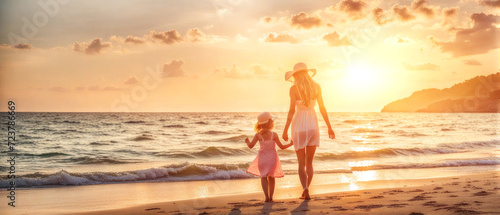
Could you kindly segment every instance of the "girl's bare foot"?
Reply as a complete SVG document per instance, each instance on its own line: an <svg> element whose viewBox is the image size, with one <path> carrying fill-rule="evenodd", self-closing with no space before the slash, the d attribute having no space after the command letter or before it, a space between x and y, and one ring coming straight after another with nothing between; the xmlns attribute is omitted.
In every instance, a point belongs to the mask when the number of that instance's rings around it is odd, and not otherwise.
<svg viewBox="0 0 500 215"><path fill-rule="evenodd" d="M270 202L274 202L274 201L271 197L269 201Z"/></svg>
<svg viewBox="0 0 500 215"><path fill-rule="evenodd" d="M311 199L309 193L309 191L310 190L306 189L304 191L304 199L306 200L310 200Z"/></svg>
<svg viewBox="0 0 500 215"><path fill-rule="evenodd" d="M267 197L266 196L265 202L269 202L271 200Z"/></svg>

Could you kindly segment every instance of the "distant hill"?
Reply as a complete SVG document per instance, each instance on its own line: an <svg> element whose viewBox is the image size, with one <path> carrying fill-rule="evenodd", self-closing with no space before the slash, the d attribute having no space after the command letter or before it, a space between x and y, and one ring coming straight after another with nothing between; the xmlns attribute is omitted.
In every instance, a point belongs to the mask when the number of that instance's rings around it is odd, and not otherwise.
<svg viewBox="0 0 500 215"><path fill-rule="evenodd" d="M486 76L478 76L460 83L456 84L449 88L441 89L436 89L434 88L417 91L407 98L397 100L386 105L382 110L382 112L490 112L500 112L500 72Z"/></svg>

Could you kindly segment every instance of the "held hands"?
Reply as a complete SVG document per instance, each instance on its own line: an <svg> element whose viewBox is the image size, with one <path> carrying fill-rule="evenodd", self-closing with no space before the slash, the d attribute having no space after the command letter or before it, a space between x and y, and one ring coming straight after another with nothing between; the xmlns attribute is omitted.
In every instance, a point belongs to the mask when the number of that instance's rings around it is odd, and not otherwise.
<svg viewBox="0 0 500 215"><path fill-rule="evenodd" d="M284 131L282 137L285 141L288 141L288 135L286 131Z"/></svg>

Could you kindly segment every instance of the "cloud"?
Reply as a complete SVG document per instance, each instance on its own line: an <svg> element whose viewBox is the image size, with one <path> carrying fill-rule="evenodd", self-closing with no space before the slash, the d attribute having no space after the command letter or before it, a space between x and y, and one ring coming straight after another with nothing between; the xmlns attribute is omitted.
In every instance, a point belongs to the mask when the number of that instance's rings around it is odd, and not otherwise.
<svg viewBox="0 0 500 215"><path fill-rule="evenodd" d="M336 6L336 8L340 11L345 12L350 18L354 20L359 19L365 17L365 14L363 13L364 7L365 9L367 5L364 1L358 0L343 0L339 2L338 2Z"/></svg>
<svg viewBox="0 0 500 215"><path fill-rule="evenodd" d="M166 77L181 77L185 76L183 71L181 68L181 66L185 63L181 60L172 60L170 63L164 64L163 72L163 76Z"/></svg>
<svg viewBox="0 0 500 215"><path fill-rule="evenodd" d="M145 40L141 38L134 36L129 35L128 37L123 41L127 43L140 44L144 44L145 42Z"/></svg>
<svg viewBox="0 0 500 215"><path fill-rule="evenodd" d="M154 39L159 40L159 41L168 45L170 45L174 43L177 43L182 41L182 38L180 34L175 30L165 31L161 32L157 32L153 30L153 31L150 32L150 36Z"/></svg>
<svg viewBox="0 0 500 215"><path fill-rule="evenodd" d="M273 20L273 18L269 16L265 16L267 17L263 17L262 20L264 23L271 23Z"/></svg>
<svg viewBox="0 0 500 215"><path fill-rule="evenodd" d="M132 76L133 77L129 77L124 83L129 85L133 85L138 83L139 82L136 78Z"/></svg>
<svg viewBox="0 0 500 215"><path fill-rule="evenodd" d="M97 38L90 42L91 43L81 42L82 43L76 42L74 43L72 49L76 52L80 52L91 55L95 54L99 54L103 49L111 47L111 43L107 42L102 42L102 40L101 38Z"/></svg>
<svg viewBox="0 0 500 215"><path fill-rule="evenodd" d="M417 71L432 70L436 70L440 67L438 65L430 63L421 64L413 65L406 63L404 63L404 65L405 69L413 71Z"/></svg>
<svg viewBox="0 0 500 215"><path fill-rule="evenodd" d="M324 34L322 37L322 39L328 42L329 46L347 46L352 44L349 41L345 36L341 38L338 33L334 32L332 33Z"/></svg>
<svg viewBox="0 0 500 215"><path fill-rule="evenodd" d="M300 29L309 29L315 27L319 27L321 24L321 19L317 17L312 16L308 16L306 13L302 12L301 12L298 14L293 15L291 21L291 25L296 27Z"/></svg>
<svg viewBox="0 0 500 215"><path fill-rule="evenodd" d="M282 33L278 34L274 33L269 33L266 39L265 38L265 42L286 42L294 44L299 42L298 41L294 35L286 33Z"/></svg>
<svg viewBox="0 0 500 215"><path fill-rule="evenodd" d="M233 67L229 70L225 68L221 69L215 69L214 72L215 75L221 75L226 78L239 79L243 78L247 78L251 76L241 74L235 64L233 64Z"/></svg>
<svg viewBox="0 0 500 215"><path fill-rule="evenodd" d="M411 14L407 6L401 6L397 4L394 4L391 9L393 12L396 18L400 19L399 20L404 22L409 21L415 19L415 16Z"/></svg>
<svg viewBox="0 0 500 215"><path fill-rule="evenodd" d="M112 86L108 86L102 87L98 85L93 85L86 88L90 91L120 91L124 89L121 88Z"/></svg>
<svg viewBox="0 0 500 215"><path fill-rule="evenodd" d="M259 64L253 64L251 68L254 73L254 74L259 75L264 75L269 74L269 71L263 66Z"/></svg>
<svg viewBox="0 0 500 215"><path fill-rule="evenodd" d="M391 21L392 21L392 19L388 17L384 10L381 8L377 8L372 10L372 14L374 19L377 24L382 25L387 23Z"/></svg>
<svg viewBox="0 0 500 215"><path fill-rule="evenodd" d="M22 43L18 44L14 46L12 46L16 49L32 49L32 45L25 43Z"/></svg>
<svg viewBox="0 0 500 215"><path fill-rule="evenodd" d="M398 44L407 43L413 43L415 42L411 39L407 37L403 37L399 35L395 35L397 36L392 36L385 39L384 41L390 43Z"/></svg>
<svg viewBox="0 0 500 215"><path fill-rule="evenodd" d="M443 8L442 13L441 13L443 18L442 25L446 25L451 23L454 19L456 19L458 12L459 7L454 7L450 8Z"/></svg>
<svg viewBox="0 0 500 215"><path fill-rule="evenodd" d="M500 8L500 0L478 0L479 4L482 5L492 7Z"/></svg>
<svg viewBox="0 0 500 215"><path fill-rule="evenodd" d="M411 4L411 8L416 11L430 18L432 18L433 17L435 13L435 9L429 5L427 0L414 0Z"/></svg>
<svg viewBox="0 0 500 215"><path fill-rule="evenodd" d="M184 35L184 40L186 41L195 43L200 42L208 42L208 43L221 41L226 40L226 39L216 35L207 35L197 28L193 28L193 29L188 30L185 36Z"/></svg>
<svg viewBox="0 0 500 215"><path fill-rule="evenodd" d="M474 59L470 59L468 60L462 60L463 63L467 65L471 65L476 66L482 65L480 62Z"/></svg>
<svg viewBox="0 0 500 215"><path fill-rule="evenodd" d="M48 89L51 91L61 92L65 92L69 90L65 88L60 86L55 86Z"/></svg>
<svg viewBox="0 0 500 215"><path fill-rule="evenodd" d="M431 36L429 38L431 42L440 48L442 52L449 52L455 57L473 55L486 53L491 50L499 48L498 37L499 29L494 25L499 22L499 16L489 14L489 15L482 13L475 13L470 16L472 23L472 28L453 28L450 30L455 32L455 34L450 41L442 42L437 40Z"/></svg>

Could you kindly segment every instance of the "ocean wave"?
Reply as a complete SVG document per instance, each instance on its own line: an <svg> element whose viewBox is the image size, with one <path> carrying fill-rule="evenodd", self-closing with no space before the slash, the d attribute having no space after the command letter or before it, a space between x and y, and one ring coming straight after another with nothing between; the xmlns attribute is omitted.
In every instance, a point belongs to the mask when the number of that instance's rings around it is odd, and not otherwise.
<svg viewBox="0 0 500 215"><path fill-rule="evenodd" d="M60 161L66 162L80 164L119 164L132 163L136 163L139 161L127 160L123 160L116 158L111 158L107 156L97 157L86 156L82 156L80 157L74 157L63 159Z"/></svg>
<svg viewBox="0 0 500 215"><path fill-rule="evenodd" d="M142 141L155 140L154 136L149 134L143 134L141 135L133 138L130 140L137 141Z"/></svg>
<svg viewBox="0 0 500 215"><path fill-rule="evenodd" d="M228 134L228 132L222 131L211 130L203 132L203 134L215 135L224 134Z"/></svg>
<svg viewBox="0 0 500 215"><path fill-rule="evenodd" d="M100 142L91 142L90 145L109 145L111 144Z"/></svg>
<svg viewBox="0 0 500 215"><path fill-rule="evenodd" d="M363 123L364 120L344 120L343 123L354 124L359 124Z"/></svg>
<svg viewBox="0 0 500 215"><path fill-rule="evenodd" d="M381 130L374 129L368 128L357 128L350 131L353 131L351 132L358 133L375 133L384 132Z"/></svg>
<svg viewBox="0 0 500 215"><path fill-rule="evenodd" d="M199 122L196 122L193 124L206 125L210 123L203 121L197 121Z"/></svg>
<svg viewBox="0 0 500 215"><path fill-rule="evenodd" d="M251 149L245 148L233 148L218 146L219 147L213 146L211 146L195 152L185 152L173 151L157 152L151 153L155 156L167 157L176 158L192 158L207 157L228 156L232 156L249 155L258 153Z"/></svg>
<svg viewBox="0 0 500 215"><path fill-rule="evenodd" d="M371 157L396 156L412 156L425 155L440 154L461 153L476 149L494 147L498 147L500 144L500 140L494 140L490 141L463 142L455 143L444 143L436 145L435 147L429 148L421 147L423 148L386 148L368 151L349 151L341 153L317 153L316 158L323 160L341 160L362 158Z"/></svg>
<svg viewBox="0 0 500 215"><path fill-rule="evenodd" d="M46 158L58 156L65 156L69 155L69 154L58 152L47 152L49 153L33 154L28 153L18 154L20 156L37 157L41 157Z"/></svg>
<svg viewBox="0 0 500 215"><path fill-rule="evenodd" d="M417 137L426 136L428 135L416 132L409 132L402 130L394 130L390 132L399 136L410 137Z"/></svg>
<svg viewBox="0 0 500 215"><path fill-rule="evenodd" d="M410 148L406 149L402 148L386 148L382 149L368 151L349 151L341 153L317 153L316 158L323 160L342 160L362 158L371 157L396 156L411 156L420 155L439 154L458 153L464 151L451 149L441 148Z"/></svg>
<svg viewBox="0 0 500 215"><path fill-rule="evenodd" d="M174 124L170 125L165 125L162 127L167 128L185 128L185 126L183 125L177 124Z"/></svg>
<svg viewBox="0 0 500 215"><path fill-rule="evenodd" d="M401 169L424 168L432 168L449 167L472 166L498 165L500 165L500 160L496 159L485 159L481 160L472 159L468 160L455 160L447 161L439 163L413 163L393 165L377 165L361 167L351 167L351 170L356 171L372 170L389 169Z"/></svg>
<svg viewBox="0 0 500 215"><path fill-rule="evenodd" d="M132 124L137 124L146 123L146 122L141 120L137 120L137 121L132 120L130 121L126 121L123 123Z"/></svg>
<svg viewBox="0 0 500 215"><path fill-rule="evenodd" d="M238 136L234 136L227 138L221 139L218 141L227 142L240 142L246 140L244 139L250 136L244 135L236 135Z"/></svg>
<svg viewBox="0 0 500 215"><path fill-rule="evenodd" d="M65 123L76 124L78 124L81 122L77 121L73 121L65 120L61 122Z"/></svg>
<svg viewBox="0 0 500 215"><path fill-rule="evenodd" d="M489 141L473 141L454 143L445 143L439 144L436 146L440 147L445 148L462 149L466 149L464 150L471 149L489 148L492 147L499 147L500 145L500 140L491 140Z"/></svg>
<svg viewBox="0 0 500 215"><path fill-rule="evenodd" d="M150 182L173 181L211 180L220 179L230 179L247 178L254 177L246 173L247 164L199 164L183 163L154 168L143 169L141 170L116 172L95 172L73 173L63 170L50 174L40 173L21 175L16 175L16 187L35 187L58 186L70 186L98 184L121 183ZM10 180L3 176L0 180L0 188L8 188Z"/></svg>

